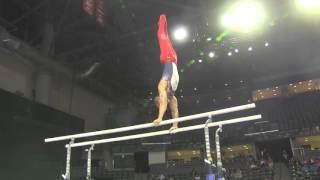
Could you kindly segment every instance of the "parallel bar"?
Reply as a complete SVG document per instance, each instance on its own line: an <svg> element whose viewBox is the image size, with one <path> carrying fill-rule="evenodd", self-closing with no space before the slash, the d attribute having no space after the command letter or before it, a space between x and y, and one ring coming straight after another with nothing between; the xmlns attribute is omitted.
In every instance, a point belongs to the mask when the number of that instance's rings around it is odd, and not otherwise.
<svg viewBox="0 0 320 180"><path fill-rule="evenodd" d="M137 125L124 127L120 128L105 130L98 131L86 133L77 134L73 135L62 136L58 137L44 139L46 143L51 142L66 140L80 138L95 136L123 132L141 129L147 128L154 127L154 123L145 123L147 124L143 124ZM255 108L256 107L254 103L250 104L238 106L233 107L209 112L199 114L187 116L174 119L166 120L160 123L160 126L171 124L175 122L180 122L197 119L206 117L211 116L209 115L213 116L234 112L249 109Z"/></svg>
<svg viewBox="0 0 320 180"><path fill-rule="evenodd" d="M278 130L268 130L270 131L265 131L261 132L251 133L245 134L245 136L253 136L262 134L266 134L280 131Z"/></svg>
<svg viewBox="0 0 320 180"><path fill-rule="evenodd" d="M191 126L179 128L171 132L169 130L157 131L158 132L145 133L133 135L119 137L106 139L92 141L88 141L84 142L71 144L70 146L73 147L78 147L91 145L98 144L108 143L122 141L137 139L156 136L165 135L173 133L177 133L195 130L199 129L203 129L205 127L204 123L199 125ZM222 125L237 123L255 120L260 119L263 117L260 115L254 115L252 116L244 117L228 120L210 123L209 122L208 127L212 127ZM65 146L67 147L70 145Z"/></svg>

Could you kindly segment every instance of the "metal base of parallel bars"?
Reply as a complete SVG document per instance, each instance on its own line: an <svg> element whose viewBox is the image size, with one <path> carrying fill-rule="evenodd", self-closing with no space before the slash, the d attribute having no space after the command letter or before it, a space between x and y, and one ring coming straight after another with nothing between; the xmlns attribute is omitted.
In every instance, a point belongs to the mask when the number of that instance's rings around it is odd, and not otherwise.
<svg viewBox="0 0 320 180"><path fill-rule="evenodd" d="M210 138L209 127L209 123L213 122L212 121L212 116L209 116L207 121L206 121L204 129L205 141L206 155L206 159L204 159L205 163L209 165L210 167L212 167L210 166L215 167L215 166L212 159L211 152Z"/></svg>
<svg viewBox="0 0 320 180"><path fill-rule="evenodd" d="M221 157L221 152L219 132L220 134L222 131L222 125L219 125L219 127L216 131L215 136L216 145L217 161L217 176L216 174L217 179L219 178L223 178L224 180L223 175L223 169Z"/></svg>
<svg viewBox="0 0 320 180"><path fill-rule="evenodd" d="M92 160L92 152L94 149L94 145L90 145L92 146L90 147L91 148L84 150L88 152L87 161L87 173L86 180L93 180L92 177L92 168L91 164Z"/></svg>
<svg viewBox="0 0 320 180"><path fill-rule="evenodd" d="M74 139L73 139L69 142L69 146L67 148L66 164L66 169L65 174L62 174L62 178L65 180L70 180L70 175L71 175L70 171L71 161L71 146L74 142Z"/></svg>

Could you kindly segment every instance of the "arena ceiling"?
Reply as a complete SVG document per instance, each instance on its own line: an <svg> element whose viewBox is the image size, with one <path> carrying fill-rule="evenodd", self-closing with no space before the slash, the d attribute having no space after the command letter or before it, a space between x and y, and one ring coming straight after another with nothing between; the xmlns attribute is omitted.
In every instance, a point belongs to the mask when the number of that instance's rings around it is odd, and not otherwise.
<svg viewBox="0 0 320 180"><path fill-rule="evenodd" d="M105 23L104 27L97 25L96 20L84 13L81 0L14 0L10 1L0 0L0 25L4 26L9 32L37 48L41 46L43 35L43 27L45 23L52 23L54 27L54 41L52 57L55 61L65 64L80 74L96 64L95 71L83 79L92 78L97 80L112 89L114 93L144 97L149 96L151 91L155 92L162 68L159 62L159 49L156 37L157 21L160 14L164 13L168 15L170 32L179 25L186 25L189 30L189 39L183 43L173 42L179 58L179 65L181 84L179 94L193 94L196 88L198 93L204 93L241 88L243 86L257 87L256 82L263 81L269 77L273 79L287 78L298 73L303 76L318 64L319 56L317 54L320 43L319 29L319 21L306 21L302 20L291 13L288 1L268 1L266 5L270 11L270 17L265 28L254 35L250 34L240 35L231 33L224 37L222 41L216 42L214 39L225 32L219 25L220 13L229 1L207 0L117 0L105 1ZM214 58L207 57L210 52L216 53ZM252 47L252 51L248 51L249 47Z"/></svg>

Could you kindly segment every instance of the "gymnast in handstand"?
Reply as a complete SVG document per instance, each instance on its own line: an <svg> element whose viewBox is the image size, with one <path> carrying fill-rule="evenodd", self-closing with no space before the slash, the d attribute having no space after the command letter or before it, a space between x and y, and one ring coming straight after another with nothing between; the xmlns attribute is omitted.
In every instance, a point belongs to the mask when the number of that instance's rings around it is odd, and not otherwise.
<svg viewBox="0 0 320 180"><path fill-rule="evenodd" d="M177 56L172 44L168 35L166 15L160 15L158 23L158 31L157 35L160 48L160 61L163 66L163 71L162 76L158 84L158 89L159 95L155 99L155 103L158 108L158 117L153 122L157 127L162 121L168 105L171 111L172 118L179 118L178 103L177 99L175 96L175 92L177 89L179 81L179 76L177 68ZM173 130L178 128L178 124L176 121L169 130Z"/></svg>

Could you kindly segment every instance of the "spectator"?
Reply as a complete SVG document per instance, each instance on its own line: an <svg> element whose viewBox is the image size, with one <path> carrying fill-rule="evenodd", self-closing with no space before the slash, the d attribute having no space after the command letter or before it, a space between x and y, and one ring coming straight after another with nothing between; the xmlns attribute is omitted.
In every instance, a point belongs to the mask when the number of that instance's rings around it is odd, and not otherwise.
<svg viewBox="0 0 320 180"><path fill-rule="evenodd" d="M191 172L191 176L193 180L194 179L196 175L196 172L194 168L193 168Z"/></svg>
<svg viewBox="0 0 320 180"><path fill-rule="evenodd" d="M266 149L267 148L263 148L260 152L260 160L266 160L268 156L268 153Z"/></svg>
<svg viewBox="0 0 320 180"><path fill-rule="evenodd" d="M254 169L258 168L258 167L255 162L256 161L252 160L249 162L249 165L250 169Z"/></svg>
<svg viewBox="0 0 320 180"><path fill-rule="evenodd" d="M194 179L195 180L200 180L200 176L197 172Z"/></svg>
<svg viewBox="0 0 320 180"><path fill-rule="evenodd" d="M230 171L230 179L234 179L235 177L236 170L231 168Z"/></svg>
<svg viewBox="0 0 320 180"><path fill-rule="evenodd" d="M236 169L234 176L235 179L237 180L240 179L238 180L242 179L242 173L241 169L237 168L239 169Z"/></svg>
<svg viewBox="0 0 320 180"><path fill-rule="evenodd" d="M162 174L160 174L158 178L158 180L165 180L165 176Z"/></svg>
<svg viewBox="0 0 320 180"><path fill-rule="evenodd" d="M288 165L289 161L289 155L286 150L283 150L282 153L282 157L285 164Z"/></svg>
<svg viewBox="0 0 320 180"><path fill-rule="evenodd" d="M272 158L269 156L268 159L268 167L271 169L273 169L274 165Z"/></svg>

